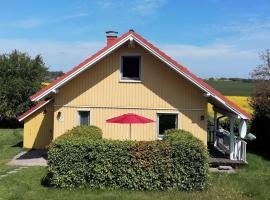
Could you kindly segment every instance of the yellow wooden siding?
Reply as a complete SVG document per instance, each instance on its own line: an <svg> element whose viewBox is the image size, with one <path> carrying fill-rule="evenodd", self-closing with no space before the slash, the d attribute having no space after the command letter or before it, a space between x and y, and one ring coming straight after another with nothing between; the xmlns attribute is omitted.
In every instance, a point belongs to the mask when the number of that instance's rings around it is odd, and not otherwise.
<svg viewBox="0 0 270 200"><path fill-rule="evenodd" d="M59 92L55 97L54 116L54 138L60 136L67 130L77 125L77 110L91 110L91 124L99 126L103 130L105 138L118 139L127 139L128 135L128 125L110 124L105 122L106 119L130 112L136 113L152 119L156 121L156 112L166 112L165 108L169 112L179 112L179 124L181 128L191 132L206 143L207 133L206 135L207 117L207 100L201 91L190 82L178 75L178 74L141 47L137 45L136 48L129 48L125 45L120 48L62 87ZM142 76L142 82L138 83L132 83L120 82L120 56L128 53L139 54L142 56L142 66L141 70ZM136 140L154 140L156 137L156 123L151 124L137 125L132 125L132 134ZM62 117L57 119L58 112L61 112ZM200 120L201 115L205 115L205 120ZM126 109L121 108L126 106Z"/></svg>
<svg viewBox="0 0 270 200"><path fill-rule="evenodd" d="M95 108L65 107L59 108L59 107L55 109L55 120L57 117L57 113L61 111L61 118L54 122L57 124L57 130L54 135L55 138L59 137L62 133L71 128L78 125L78 111L90 111L90 124L96 126L101 127L104 134L103 137L110 139L117 139L122 140L129 139L129 124L124 124L106 123L107 119L128 113L134 113L151 119L155 121L154 123L144 124L132 124L132 132L131 130L133 140L141 140L145 141L154 140L157 138L157 113L178 113L178 122L179 128L187 130L191 132L198 138L205 142L206 142L205 129L205 122L200 120L200 116L205 114L204 111L187 111L183 112L175 110L157 110L135 109L124 109L102 108Z"/></svg>
<svg viewBox="0 0 270 200"><path fill-rule="evenodd" d="M27 118L24 122L24 135L23 146L26 148L33 148L40 149L44 148L52 141L53 135L53 102L50 102L42 108L32 115Z"/></svg>

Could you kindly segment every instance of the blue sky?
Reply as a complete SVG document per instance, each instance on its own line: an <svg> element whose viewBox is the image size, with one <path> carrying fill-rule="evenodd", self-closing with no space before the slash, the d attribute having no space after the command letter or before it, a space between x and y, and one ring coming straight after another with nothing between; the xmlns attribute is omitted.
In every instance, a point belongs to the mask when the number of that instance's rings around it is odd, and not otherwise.
<svg viewBox="0 0 270 200"><path fill-rule="evenodd" d="M63 0L48 0L44 1L30 0L18 1L12 0L0 0L0 53L7 53L14 49L27 52L32 56L41 54L50 70L60 70L67 71L105 45L105 30L116 30L121 34L132 28L176 60L187 67L197 75L204 78L209 77L249 77L250 71L260 63L258 53L270 47L270 0L264 0L163 0L116 0L102 0L98 1L82 0L73 1Z"/></svg>

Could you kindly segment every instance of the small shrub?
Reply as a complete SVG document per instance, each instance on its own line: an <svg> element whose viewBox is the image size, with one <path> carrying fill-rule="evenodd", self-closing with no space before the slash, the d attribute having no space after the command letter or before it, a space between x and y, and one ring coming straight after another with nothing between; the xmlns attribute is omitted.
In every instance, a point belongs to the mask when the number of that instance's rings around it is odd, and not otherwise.
<svg viewBox="0 0 270 200"><path fill-rule="evenodd" d="M71 138L83 138L94 139L94 140L98 139L102 139L102 130L98 127L94 126L90 126L82 125L84 126L79 126L75 127L72 129L68 131L58 139Z"/></svg>
<svg viewBox="0 0 270 200"><path fill-rule="evenodd" d="M205 147L202 142L195 138L190 133L180 130L171 130L166 132L166 135L163 141L140 142L136 141L122 141L99 139L88 139L80 137L66 137L57 140L50 146L48 156L48 173L45 182L54 187L89 187L95 189L106 188L136 190L164 190L175 189L188 191L195 190L202 190L207 187L208 175L208 167L207 152Z"/></svg>

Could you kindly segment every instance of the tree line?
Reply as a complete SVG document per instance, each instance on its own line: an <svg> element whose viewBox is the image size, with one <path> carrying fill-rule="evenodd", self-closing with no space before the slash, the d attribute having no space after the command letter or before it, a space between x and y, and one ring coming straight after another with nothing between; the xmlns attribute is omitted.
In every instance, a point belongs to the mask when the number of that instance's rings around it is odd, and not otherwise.
<svg viewBox="0 0 270 200"><path fill-rule="evenodd" d="M229 78L223 77L217 78L211 77L204 80L211 81L234 81L248 83L254 83L259 81L253 78Z"/></svg>

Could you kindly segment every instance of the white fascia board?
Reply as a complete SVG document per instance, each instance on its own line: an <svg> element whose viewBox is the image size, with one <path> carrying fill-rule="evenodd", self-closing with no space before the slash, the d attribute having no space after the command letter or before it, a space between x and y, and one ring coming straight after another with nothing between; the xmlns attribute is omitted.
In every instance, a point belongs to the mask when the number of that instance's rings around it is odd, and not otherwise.
<svg viewBox="0 0 270 200"><path fill-rule="evenodd" d="M29 116L35 112L43 107L49 103L52 99L48 100L42 105L42 106L35 109L31 112L27 114L27 115L17 121L21 122L22 121Z"/></svg>
<svg viewBox="0 0 270 200"><path fill-rule="evenodd" d="M130 34L128 35L120 41L107 50L102 53L90 62L86 64L75 72L69 75L69 76L62 80L51 88L33 99L32 101L38 101L53 91L54 91L61 86L71 79L84 71L97 62L111 52L120 46L124 43L129 40L130 36Z"/></svg>
<svg viewBox="0 0 270 200"><path fill-rule="evenodd" d="M179 68L175 66L175 65L168 61L164 58L158 53L151 48L146 45L145 44L135 37L134 38L137 43L138 43L157 57L162 61L168 65L177 72L183 76L194 84L198 87L205 92L209 93L211 96L220 102L233 112L239 115L244 119L246 119L248 118L237 111L225 102L210 91L204 87L188 75L180 70L179 69Z"/></svg>

